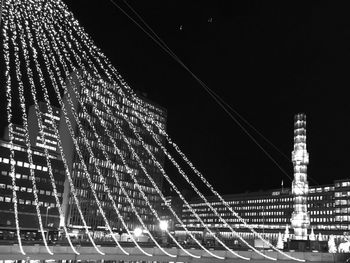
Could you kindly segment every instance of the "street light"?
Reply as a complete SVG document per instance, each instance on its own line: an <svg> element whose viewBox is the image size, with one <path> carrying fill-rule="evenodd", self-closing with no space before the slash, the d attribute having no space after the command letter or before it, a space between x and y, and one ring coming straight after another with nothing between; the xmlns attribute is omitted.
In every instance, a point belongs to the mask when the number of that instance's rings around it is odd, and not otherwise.
<svg viewBox="0 0 350 263"><path fill-rule="evenodd" d="M168 229L168 221L166 220L161 220L159 223L160 230L165 231Z"/></svg>
<svg viewBox="0 0 350 263"><path fill-rule="evenodd" d="M160 220L159 225L159 227L161 231L161 235L162 243L166 244L167 242L167 238L165 234L165 233L168 229L168 221L166 220Z"/></svg>
<svg viewBox="0 0 350 263"><path fill-rule="evenodd" d="M137 237L141 236L142 232L142 229L138 227L134 229L134 235Z"/></svg>

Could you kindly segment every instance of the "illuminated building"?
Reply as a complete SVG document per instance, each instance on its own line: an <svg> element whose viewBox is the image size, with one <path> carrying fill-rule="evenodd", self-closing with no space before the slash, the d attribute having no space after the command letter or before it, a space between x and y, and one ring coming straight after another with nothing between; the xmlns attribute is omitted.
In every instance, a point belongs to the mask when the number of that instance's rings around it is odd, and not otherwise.
<svg viewBox="0 0 350 263"><path fill-rule="evenodd" d="M299 240L307 240L307 231L309 227L310 223L310 219L307 210L308 181L307 180L307 166L309 162L309 156L306 149L306 114L296 114L294 122L294 149L292 153L292 159L294 170L294 179L292 183L292 193L294 197L294 210L292 214L291 221L292 228L294 229L294 239Z"/></svg>
<svg viewBox="0 0 350 263"><path fill-rule="evenodd" d="M28 159L25 140L26 136L24 126L12 123L13 131L13 136L16 184L17 188L19 221L22 234L28 238L42 238L37 233L39 226L35 206ZM43 149L44 145L39 134L38 122L36 116L34 106L30 106L28 114L29 131L29 135L32 147L33 161L41 213L44 228L48 227L52 230L58 230L60 220L58 211L56 205L47 166L45 154ZM4 133L4 140L0 141L0 210L1 215L0 220L0 230L4 236L11 237L15 232L11 177L9 160L10 156L9 130L6 126ZM44 103L40 102L39 107L42 114L44 135L45 142L48 149L58 194L61 201L64 191L65 171L60 157L56 152L57 140L54 135L51 123L53 118L58 124L60 112L58 108L53 108L55 116L49 116ZM58 231L52 231L55 236Z"/></svg>
<svg viewBox="0 0 350 263"><path fill-rule="evenodd" d="M286 225L290 225L291 216L294 210L294 196L291 189L283 189L228 195L222 196L234 210L249 224L257 231L267 238L277 239L278 233L284 233ZM315 235L321 234L326 241L331 234L339 238L346 234L350 234L350 179L335 180L332 185L310 186L307 198L307 207L310 214L310 228L313 228ZM200 199L193 199L190 203L193 208L210 228L219 230L221 235L226 238L232 238L233 236L220 220L212 213L209 210L204 202ZM208 201L217 209L219 213L242 237L254 239L254 235L220 203L218 199L213 197L208 197ZM201 233L203 228L187 207L183 206L182 217L184 224L192 231ZM183 235L186 233L177 225L177 235ZM293 228L289 232L293 235Z"/></svg>
<svg viewBox="0 0 350 263"><path fill-rule="evenodd" d="M17 190L19 222L21 233L25 239L41 239L40 233L38 233L39 225L34 202L33 189L30 173L27 151L27 149L24 145L14 144L14 152L16 185ZM33 161L33 168L35 172L36 182L38 194L40 210L44 229L48 228L54 230L58 229L60 220L48 172L45 155L42 149L38 147L32 147ZM14 238L14 234L16 231L14 213L11 178L10 173L10 145L8 141L4 140L0 140L0 231L0 237L8 239ZM62 200L64 186L65 174L62 163L58 156L54 154L50 154L54 177L56 182L56 186L59 198ZM57 237L57 231L52 231L50 235L50 239Z"/></svg>
<svg viewBox="0 0 350 263"><path fill-rule="evenodd" d="M107 112L100 100L103 95L107 105L113 108L115 118L144 164L149 174L160 188L162 187L162 176L159 170L149 157L126 122L118 112L122 112L127 115L159 162L163 164L165 155L153 140L151 136L136 117L136 113L146 116L145 112L137 105L129 102L118 93L115 87L107 86L115 95L117 102L112 101L105 91L106 87L100 79L93 82L86 81L82 88L74 72L73 76L75 88L79 91L81 99L101 139L106 147L106 151L115 165L114 169L133 202L140 215L149 230L154 230L156 224L155 219L143 198L135 186L131 177L127 172L120 158L116 153L113 146L93 109L90 99L97 104L95 108L106 124L116 142L117 146L122 152L139 183L154 208L159 209L160 203L160 198L128 148L111 117ZM105 159L101 147L97 142L93 130L90 126L78 101L69 82L68 88L84 131L95 155L95 159L91 158L89 153L84 144L82 136L72 116L70 116L83 156L92 180L93 186L101 203L103 209L113 229L120 231L122 227L114 210L101 181L98 176L94 163L98 165L99 169L104 177L121 214L130 229L141 225L115 179L111 165ZM78 155L74 148L74 144L65 125L63 116L61 114L60 132L63 145L81 207L88 226L95 230L105 230L105 223L99 211L94 197L91 191ZM82 222L73 198L70 197L64 200L64 206L66 210L66 221L68 226L75 228L81 228ZM153 118L164 128L166 120L166 110L143 98L142 99ZM70 108L67 98L65 98L65 105ZM147 122L150 126L149 117Z"/></svg>

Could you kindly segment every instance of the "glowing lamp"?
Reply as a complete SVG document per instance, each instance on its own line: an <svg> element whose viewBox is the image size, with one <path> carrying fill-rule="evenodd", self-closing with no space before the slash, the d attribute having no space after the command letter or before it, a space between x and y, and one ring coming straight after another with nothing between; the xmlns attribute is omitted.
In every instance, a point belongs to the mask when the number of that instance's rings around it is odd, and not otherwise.
<svg viewBox="0 0 350 263"><path fill-rule="evenodd" d="M168 221L164 220L161 220L159 224L159 226L162 231L166 231L168 228Z"/></svg>
<svg viewBox="0 0 350 263"><path fill-rule="evenodd" d="M138 227L134 229L134 235L137 237L141 236L142 232L142 229Z"/></svg>

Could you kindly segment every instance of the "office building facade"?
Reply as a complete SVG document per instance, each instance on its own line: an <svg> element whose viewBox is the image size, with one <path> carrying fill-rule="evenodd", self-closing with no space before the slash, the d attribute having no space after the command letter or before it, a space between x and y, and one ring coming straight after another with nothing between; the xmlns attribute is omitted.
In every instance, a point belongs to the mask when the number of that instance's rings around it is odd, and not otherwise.
<svg viewBox="0 0 350 263"><path fill-rule="evenodd" d="M287 226L292 239L294 234L291 225L291 217L294 210L294 196L291 189L279 189L274 190L228 195L222 196L227 202L246 222L258 232L269 238L277 238L279 232L284 233ZM328 240L329 235L335 235L337 237L350 234L350 179L336 180L330 185L316 186L318 187L310 186L307 198L307 206L310 217L310 226L307 233L310 234L312 228L316 236L321 236L324 240ZM222 236L229 238L233 237L232 233L225 226L210 210L204 202L199 199L194 199L190 203L193 208L210 228L218 229ZM210 196L208 199L210 203L229 224L244 238L252 238L256 237L244 226L242 222L229 212L224 205L220 203L218 199ZM182 214L182 218L186 226L196 232L201 233L203 228L189 210L184 205ZM184 231L177 227L177 235L183 235Z"/></svg>
<svg viewBox="0 0 350 263"><path fill-rule="evenodd" d="M143 163L148 173L161 190L162 184L162 177L159 170L143 148L120 113L126 114L158 161L163 165L164 159L164 154L137 118L137 113L148 119L146 124L151 125L146 113L137 105L123 98L114 87L105 83L101 80L87 81L86 76L74 74L71 84L78 91L82 101L102 141L106 147L106 151L114 165L114 170L119 178L144 222L149 230L154 230L156 224L155 219L131 177L127 172L120 158L114 149L113 143L109 140L104 127L99 120L95 110L99 111L99 116L104 120L118 147L121 151L138 182L154 208L158 210L160 203L160 197L145 175L126 143L115 126L120 125L124 133ZM112 166L105 159L101 147L98 143L93 131L88 122L80 104L76 98L72 87L68 86L75 109L96 158L91 158L78 127L70 115L79 145L92 180L93 186L101 203L102 208L106 215L112 228L117 231L122 231L122 225L115 212L95 168L96 163L101 173L106 179L106 183L121 214L130 229L141 226L130 205L123 193L113 174ZM105 223L98 209L96 201L91 191L79 157L73 146L70 152L66 149L74 145L68 134L67 128L63 122L63 116L61 115L60 133L64 148L68 158L72 160L69 164L77 194L80 201L81 208L88 226L95 231L102 233L105 228ZM76 206L71 195L67 206L67 225L73 228L81 228L82 221ZM142 97L144 104L153 118L164 128L166 124L166 110ZM102 96L106 103L113 110L116 124L101 103ZM116 101L112 100L106 92L107 87L114 94ZM66 97L65 102L66 107L71 108ZM77 77L85 79L84 84ZM159 134L159 140L163 140Z"/></svg>
<svg viewBox="0 0 350 263"><path fill-rule="evenodd" d="M59 227L60 219L48 171L45 154L42 149L36 147L32 147L33 164L31 167L28 160L27 147L19 144L13 144L14 151L15 177L18 208L19 223L21 234L23 239L41 239L41 234L38 232L39 228L39 223L36 211L36 206L33 191L32 178L30 172L30 167L33 169L37 188L38 200L42 220L45 231L51 231L52 235L50 233L49 239L53 239L57 238L57 230ZM0 238L7 239L15 238L16 231L13 200L13 190L11 172L10 151L11 147L7 140L0 140L0 234ZM59 156L51 153L51 163L57 191L61 202L64 190L65 172Z"/></svg>

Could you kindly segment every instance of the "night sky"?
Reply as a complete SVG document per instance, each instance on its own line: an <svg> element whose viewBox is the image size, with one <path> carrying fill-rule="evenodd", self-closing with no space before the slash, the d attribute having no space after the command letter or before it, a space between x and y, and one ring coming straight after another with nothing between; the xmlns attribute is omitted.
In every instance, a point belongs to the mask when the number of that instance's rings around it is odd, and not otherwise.
<svg viewBox="0 0 350 263"><path fill-rule="evenodd" d="M192 76L158 46L117 8L109 1L64 0L77 19L134 89L148 94L148 98L166 108L168 112L167 132L218 191L224 194L279 188L283 179L285 188L291 185L292 172L291 153L293 146L293 115L304 111L307 115L307 146L310 157L308 173L310 185L331 184L336 179L349 178L348 166L350 143L349 98L348 94L350 65L350 23L347 6L341 6L338 2L294 1L192 1L185 0L160 1L127 1L195 74L277 147L277 151L250 128L244 125L263 147L288 174L289 179L215 102ZM168 162L165 167L174 180L181 183L175 171ZM127 10L122 0L115 0L117 4Z"/></svg>

